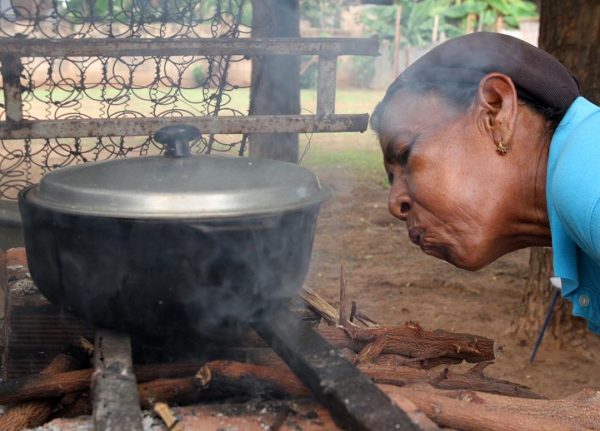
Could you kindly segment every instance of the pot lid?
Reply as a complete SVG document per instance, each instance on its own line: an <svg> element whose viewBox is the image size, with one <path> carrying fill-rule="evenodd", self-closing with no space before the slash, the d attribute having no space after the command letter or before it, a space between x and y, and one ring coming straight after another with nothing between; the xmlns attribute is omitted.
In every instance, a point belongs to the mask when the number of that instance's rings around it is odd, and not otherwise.
<svg viewBox="0 0 600 431"><path fill-rule="evenodd" d="M330 190L319 183L318 179L310 170L294 164L270 160L240 157L202 155L200 156L175 158L159 156L120 159L100 162L95 162L59 169L44 176L40 183L27 192L26 198L31 202L60 212L107 217L157 219L185 218L190 219L210 219L226 217L240 217L289 211L321 203L331 196Z"/></svg>

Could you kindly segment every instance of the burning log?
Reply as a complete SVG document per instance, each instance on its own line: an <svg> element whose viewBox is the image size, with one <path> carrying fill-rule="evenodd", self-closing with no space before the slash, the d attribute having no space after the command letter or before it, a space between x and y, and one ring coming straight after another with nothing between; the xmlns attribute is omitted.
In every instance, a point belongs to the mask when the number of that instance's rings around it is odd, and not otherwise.
<svg viewBox="0 0 600 431"><path fill-rule="evenodd" d="M156 403L188 401L190 397L200 392L205 385L200 379L195 376L193 377L174 379L160 379L138 385L140 404L143 408L152 409Z"/></svg>
<svg viewBox="0 0 600 431"><path fill-rule="evenodd" d="M60 398L48 398L46 399L35 399L20 404L16 404L0 417L0 429L4 431L19 431L25 428L29 428L39 426L46 422L52 412L60 402ZM68 347L64 352L56 356L39 376L52 375L83 367L87 363L89 364L90 355L86 344L81 341Z"/></svg>
<svg viewBox="0 0 600 431"><path fill-rule="evenodd" d="M418 382L425 382L442 389L468 389L527 398L541 398L527 387L514 383L485 376L482 370L491 363L480 363L465 373L456 373L446 369L442 373L387 363L359 364L359 369L377 383L386 383L400 386ZM266 366L249 364L232 361L212 361L206 364L211 373L211 379L219 382L218 387L230 393L234 390L226 389L234 386L244 394L260 393L272 395L276 393L302 397L310 395L307 390L283 363L270 363ZM202 364L195 363L176 364L139 365L133 368L138 383L150 383L140 386L140 397L148 402L142 402L142 406L148 406L157 400L170 401L168 385L173 385L173 395L188 395L207 384L195 381L190 376L202 369ZM6 404L40 398L59 397L69 393L85 390L89 388L92 369L86 369L50 375L40 375L0 383L0 403Z"/></svg>

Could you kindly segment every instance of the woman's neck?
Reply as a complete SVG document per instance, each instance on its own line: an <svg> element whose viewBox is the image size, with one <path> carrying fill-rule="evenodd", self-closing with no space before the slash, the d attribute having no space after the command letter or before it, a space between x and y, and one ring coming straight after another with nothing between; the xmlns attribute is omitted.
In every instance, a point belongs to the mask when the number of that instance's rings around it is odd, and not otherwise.
<svg viewBox="0 0 600 431"><path fill-rule="evenodd" d="M519 123L526 127L517 127L513 136L511 148L515 152L516 162L519 168L514 184L515 202L513 215L510 219L509 234L507 238L512 245L513 250L534 246L551 246L551 239L546 196L546 182L549 147L553 131L549 123L539 114L528 107L523 107L520 113L524 118Z"/></svg>

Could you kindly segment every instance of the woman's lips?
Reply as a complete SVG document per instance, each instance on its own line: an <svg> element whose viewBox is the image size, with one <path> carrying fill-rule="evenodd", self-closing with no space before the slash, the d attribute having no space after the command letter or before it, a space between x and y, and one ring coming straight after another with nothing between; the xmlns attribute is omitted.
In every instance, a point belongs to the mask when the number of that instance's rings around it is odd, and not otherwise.
<svg viewBox="0 0 600 431"><path fill-rule="evenodd" d="M422 237L425 232L425 228L415 227L411 227L408 232L410 240L417 245L421 245L421 241Z"/></svg>

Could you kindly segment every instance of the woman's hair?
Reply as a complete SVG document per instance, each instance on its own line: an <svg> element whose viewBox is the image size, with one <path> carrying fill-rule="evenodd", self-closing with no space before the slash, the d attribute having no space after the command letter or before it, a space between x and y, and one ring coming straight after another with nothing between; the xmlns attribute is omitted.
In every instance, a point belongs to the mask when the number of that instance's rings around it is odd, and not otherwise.
<svg viewBox="0 0 600 431"><path fill-rule="evenodd" d="M386 107L399 90L406 88L418 94L434 94L441 97L461 111L466 111L472 103L475 98L479 84L477 83L461 82L463 83L451 82L443 83L437 82L433 83L429 82L409 82L401 80L397 80L389 87L383 100L379 102L371 116L370 123L372 129L379 135L381 131L381 118ZM556 127L566 112L566 109L551 107L546 105L542 102L536 100L524 91L517 87L517 93L518 99L533 109L550 122L550 126L553 132Z"/></svg>
<svg viewBox="0 0 600 431"><path fill-rule="evenodd" d="M551 122L553 130L562 118L572 103L580 94L579 84L575 76L552 55L532 45L513 37L497 33L480 32L450 39L434 48L417 60L402 73L389 87L384 98L375 109L371 119L372 128L379 134L381 125L381 117L388 103L400 89L407 88L419 94L436 94L463 111L467 110L474 100L479 84L484 76L493 72L498 72L510 77L516 87L519 100L527 104Z"/></svg>

